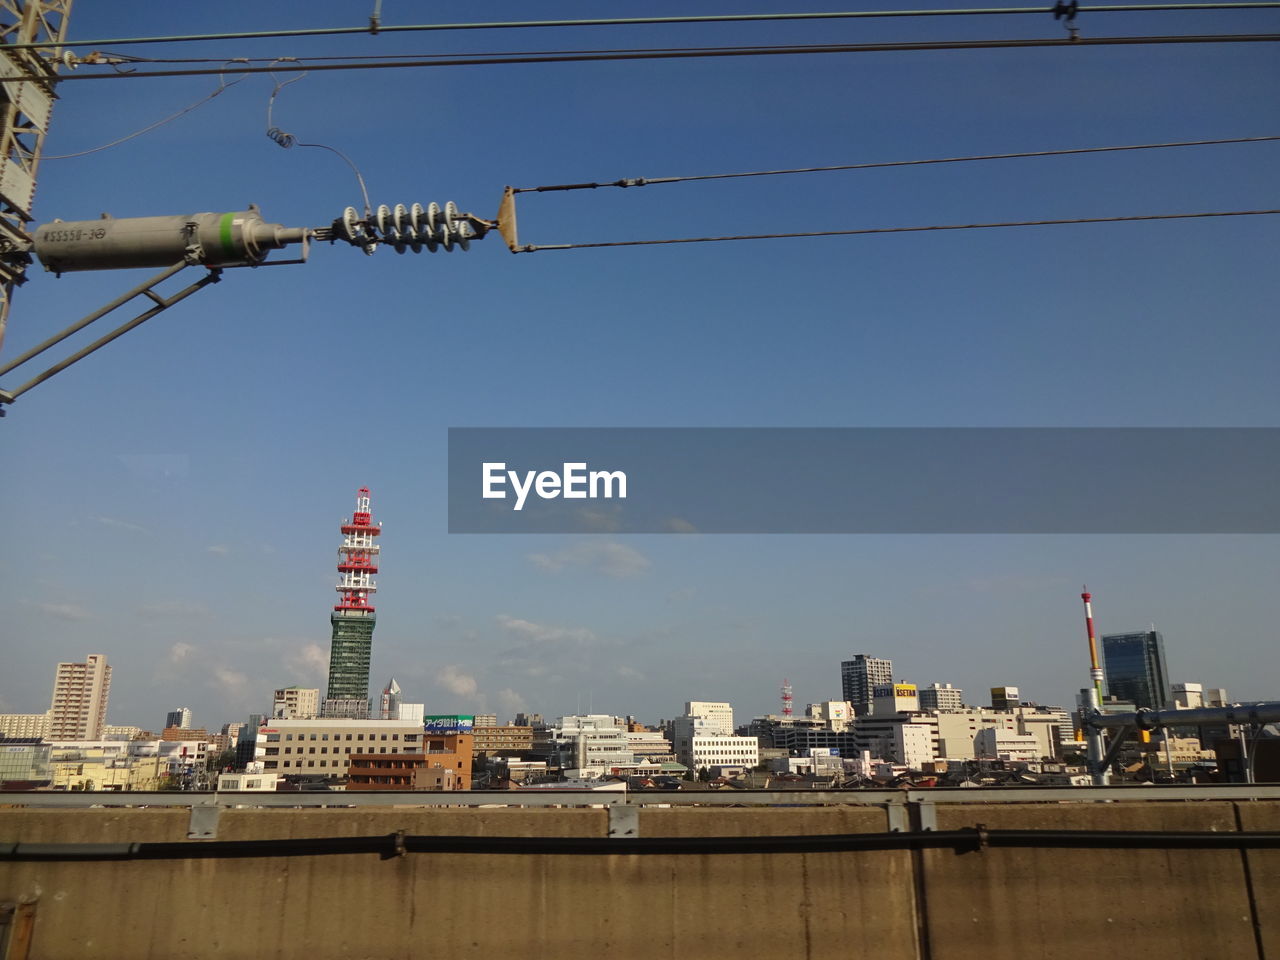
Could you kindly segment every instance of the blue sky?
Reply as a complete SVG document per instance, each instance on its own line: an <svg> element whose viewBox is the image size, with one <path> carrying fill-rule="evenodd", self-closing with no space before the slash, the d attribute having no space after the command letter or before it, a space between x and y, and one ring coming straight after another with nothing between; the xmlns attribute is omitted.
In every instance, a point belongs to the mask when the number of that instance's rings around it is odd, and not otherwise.
<svg viewBox="0 0 1280 960"><path fill-rule="evenodd" d="M1088 681L1079 585L1089 582L1101 631L1163 630L1171 674L1251 698L1277 698L1280 544L1272 536L472 537L446 534L446 430L452 426L1278 426L1277 223L1257 218L512 254L493 236L464 253L406 256L321 245L306 265L239 271L21 398L0 426L4 460L0 711L44 711L55 662L105 652L115 669L109 720L155 727L179 704L209 727L265 707L275 685L324 685L339 524L365 484L384 528L373 685L392 676L433 711L599 711L669 718L688 699L731 699L741 717L778 709L778 686L789 677L799 704L839 695L839 661L857 652L891 657L902 680L955 683L980 703L988 686L1009 683L1040 702L1065 702ZM481 215L495 214L503 187L1280 133L1280 61L1269 43L819 56L314 73L280 91L273 121L303 140L341 148L362 170L374 205L451 200ZM1257 144L522 196L521 240L542 243L1275 207L1280 144ZM36 221L234 210L256 201L269 222L319 227L361 200L350 170L326 150L282 150L263 135L271 78L253 75L182 119L100 154L43 164ZM255 57L1062 36L1050 17L413 34L117 48L145 57ZM173 5L77 5L70 34L86 38L360 25L372 9L366 2ZM66 82L45 149L51 156L89 149L147 125L214 90L215 77ZM16 295L3 355L12 356L148 276L137 271L49 276L37 270ZM1280 11L1081 16L1083 35L1276 32ZM488 4L439 19L599 17L594 3ZM387 0L384 23L423 22L423 7ZM689 13L685 4L650 4L635 14ZM783 1L735 10L813 10Z"/></svg>

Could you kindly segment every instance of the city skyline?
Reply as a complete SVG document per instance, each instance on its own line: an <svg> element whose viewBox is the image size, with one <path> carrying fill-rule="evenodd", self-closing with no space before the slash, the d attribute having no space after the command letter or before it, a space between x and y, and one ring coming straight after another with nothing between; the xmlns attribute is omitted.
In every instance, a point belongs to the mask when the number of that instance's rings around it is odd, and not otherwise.
<svg viewBox="0 0 1280 960"><path fill-rule="evenodd" d="M906 683L931 696L929 707L921 701L919 709L978 707L993 701L999 691L1018 691L1018 702L1063 706L1070 712L1078 705L1075 695L1057 700L1026 695L1014 685L988 686L982 682L966 695L963 687L957 687L949 681L928 684L892 670L892 659L865 654L857 654L838 665L837 675L843 688L835 702L848 702L856 715L860 703L849 698L849 691L859 689L866 683L852 678L858 668L865 674L867 664L871 667L872 690L883 681L886 669L893 683ZM1136 705L1143 708L1163 709L1139 690L1152 679L1147 675L1155 668L1158 683L1162 680L1166 688L1170 687L1161 634L1157 631L1143 631L1125 634L1107 634L1102 638L1108 665L1107 694L1123 700L1133 700L1135 691L1139 693ZM308 697L312 716L322 716L324 701L319 695L324 685L308 688L295 682L285 687L275 687L265 699L272 707L257 713L266 718L288 715L286 704L297 705L299 696ZM53 689L54 704L49 711L49 729L53 730L53 714L58 705L60 693L77 668L76 684L83 687L86 665L92 675L95 663L99 672L105 672L104 688L109 689L112 669L103 654L90 654L86 664L60 663L56 666ZM193 726L213 730L242 721L229 713L212 723L205 719L195 723L192 708L184 707L168 712L165 726ZM549 717L585 715L580 700L573 710L523 710L497 714L499 722L506 723L519 712L530 712ZM675 711L645 716L627 711L611 710L603 703L604 716L637 716L644 722L653 723L676 716ZM724 707L732 717L731 702L685 701L686 714L693 703L701 707ZM806 707L822 705L833 697L800 699L797 714L802 716ZM774 708L739 715L746 717L781 716L783 707L780 701ZM382 704L387 702L388 692L394 689L392 700L399 704L401 691L393 676L382 695ZM481 709L474 703L453 708L451 712L478 715ZM0 710L0 714L40 715L40 711ZM1205 685L1202 681L1183 678L1172 687L1187 683ZM1232 702L1248 702L1264 698L1232 697ZM437 712L437 706L428 701L425 705L426 713ZM148 724L122 724L118 722L111 726L137 726L148 730ZM108 718L103 706L100 721L106 727ZM105 694L94 695L94 705L106 699ZM370 716L382 716L384 711L371 709ZM946 703L933 703L946 693ZM175 717L183 717L184 724L173 723ZM1124 669L1135 675L1119 677ZM1166 707L1172 708L1173 699L1170 694ZM990 689L990 698L979 694ZM1114 681L1120 692L1110 688ZM1155 652L1150 651L1154 637ZM1132 649L1138 643L1142 649ZM88 721L78 720L82 726Z"/></svg>

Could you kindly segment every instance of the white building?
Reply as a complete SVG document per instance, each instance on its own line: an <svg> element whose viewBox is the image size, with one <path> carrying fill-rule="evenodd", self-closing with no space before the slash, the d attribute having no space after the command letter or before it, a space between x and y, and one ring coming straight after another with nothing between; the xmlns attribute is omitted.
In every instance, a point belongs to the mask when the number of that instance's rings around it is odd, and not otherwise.
<svg viewBox="0 0 1280 960"><path fill-rule="evenodd" d="M638 762L647 758L660 760L674 759L674 753L671 742L659 731L627 731L625 735L634 760Z"/></svg>
<svg viewBox="0 0 1280 960"><path fill-rule="evenodd" d="M1018 734L989 727L979 731L975 739L975 748L980 759L997 759L1007 761L1032 761L1040 759L1040 745L1035 736Z"/></svg>
<svg viewBox="0 0 1280 960"><path fill-rule="evenodd" d="M104 655L90 654L84 663L60 662L57 667L51 705L48 736L50 740L98 740L105 725L111 677L111 670Z"/></svg>
<svg viewBox="0 0 1280 960"><path fill-rule="evenodd" d="M567 776L588 778L608 775L614 768L630 766L634 761L625 729L619 725L614 717L605 715L574 715L562 717L545 732L550 745L550 750Z"/></svg>
<svg viewBox="0 0 1280 960"><path fill-rule="evenodd" d="M805 714L807 718L822 721L827 729L837 732L843 732L850 728L853 718L853 712L852 705L846 701L826 701L821 703L806 705Z"/></svg>
<svg viewBox="0 0 1280 960"><path fill-rule="evenodd" d="M1172 693L1175 709L1197 709L1205 706L1203 685L1198 683L1180 683L1172 685Z"/></svg>
<svg viewBox="0 0 1280 960"><path fill-rule="evenodd" d="M143 731L140 727L133 725L114 725L108 724L103 728L102 737L105 740L132 740L139 736Z"/></svg>
<svg viewBox="0 0 1280 960"><path fill-rule="evenodd" d="M685 717L700 717L706 719L709 723L706 729L724 735L734 735L733 711L730 702L688 701L685 705Z"/></svg>
<svg viewBox="0 0 1280 960"><path fill-rule="evenodd" d="M291 685L291 687L276 689L273 694L273 719L312 719L319 715L320 696L318 688L305 688Z"/></svg>
<svg viewBox="0 0 1280 960"><path fill-rule="evenodd" d="M274 792L281 777L274 773L265 773L262 764L254 762L248 765L245 771L237 773L223 773L219 775L216 787L217 791L250 792Z"/></svg>
<svg viewBox="0 0 1280 960"><path fill-rule="evenodd" d="M14 738L26 738L47 739L49 728L50 712L35 714L0 714L0 736Z"/></svg>
<svg viewBox="0 0 1280 960"><path fill-rule="evenodd" d="M677 761L694 771L712 767L742 766L751 769L759 764L759 743L757 738L728 735L707 734L692 736L686 740L687 746L682 749L678 746L676 751Z"/></svg>
<svg viewBox="0 0 1280 960"><path fill-rule="evenodd" d="M938 757L939 728L937 718L929 714L903 713L887 716L877 712L859 719L855 728L857 747L873 756L917 770Z"/></svg>
<svg viewBox="0 0 1280 960"><path fill-rule="evenodd" d="M422 753L424 732L421 721L385 720L341 718L313 718L309 719L274 719L258 729L254 760L262 763L265 773L335 778L346 776L350 754Z"/></svg>

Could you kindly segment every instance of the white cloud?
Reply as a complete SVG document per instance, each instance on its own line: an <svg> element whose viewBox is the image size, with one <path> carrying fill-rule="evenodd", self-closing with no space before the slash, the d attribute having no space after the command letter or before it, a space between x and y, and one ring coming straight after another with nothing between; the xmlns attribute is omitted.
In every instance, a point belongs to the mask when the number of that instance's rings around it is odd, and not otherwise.
<svg viewBox="0 0 1280 960"><path fill-rule="evenodd" d="M591 658L597 649L618 645L617 641L602 638L588 628L551 626L501 614L495 620L513 644L499 653L498 659L499 665L528 677L563 679L564 676L581 674L592 669Z"/></svg>
<svg viewBox="0 0 1280 960"><path fill-rule="evenodd" d="M634 668L626 665L618 667L616 673L621 678L641 682L646 680L646 675Z"/></svg>
<svg viewBox="0 0 1280 960"><path fill-rule="evenodd" d="M302 678L321 683L328 677L329 656L323 647L315 643L305 643L286 652L282 658L282 662L295 678Z"/></svg>
<svg viewBox="0 0 1280 960"><path fill-rule="evenodd" d="M91 518L98 523L106 526L145 534L150 532L147 528L134 523L116 518L101 516Z"/></svg>
<svg viewBox="0 0 1280 960"><path fill-rule="evenodd" d="M586 628L570 628L549 626L500 614L496 619L500 627L518 637L523 643L545 647L562 647L567 646L584 647L598 644L598 638L594 632Z"/></svg>
<svg viewBox="0 0 1280 960"><path fill-rule="evenodd" d="M455 695L465 697L475 696L478 686L474 676L464 672L455 665L447 665L437 672L435 682Z"/></svg>
<svg viewBox="0 0 1280 960"><path fill-rule="evenodd" d="M188 659L196 650L195 646L187 642L179 641L171 645L168 656L168 662L175 665Z"/></svg>
<svg viewBox="0 0 1280 960"><path fill-rule="evenodd" d="M505 688L496 693L496 697L501 717L511 718L517 713L526 711L527 707L524 697L511 688Z"/></svg>
<svg viewBox="0 0 1280 960"><path fill-rule="evenodd" d="M686 534L698 533L697 527L684 518L672 516L666 519L665 526L668 532Z"/></svg>
<svg viewBox="0 0 1280 960"><path fill-rule="evenodd" d="M625 578L637 576L646 572L651 564L648 558L635 549L617 542L592 540L575 543L553 552L530 554L527 559L536 567L550 573L558 573L569 567L581 567L615 578Z"/></svg>
<svg viewBox="0 0 1280 960"><path fill-rule="evenodd" d="M178 600L167 600L143 605L137 608L137 615L147 619L207 619L210 615L209 609L202 604Z"/></svg>
<svg viewBox="0 0 1280 960"><path fill-rule="evenodd" d="M224 556L230 553L231 549L228 545L220 544L208 546L206 552L220 556Z"/></svg>
<svg viewBox="0 0 1280 960"><path fill-rule="evenodd" d="M238 696L243 694L248 683L248 677L244 674L223 666L215 666L212 671L213 685L229 695L233 694Z"/></svg>
<svg viewBox="0 0 1280 960"><path fill-rule="evenodd" d="M41 612L48 616L67 621L84 621L92 619L92 615L77 604L63 603L38 603L34 606Z"/></svg>

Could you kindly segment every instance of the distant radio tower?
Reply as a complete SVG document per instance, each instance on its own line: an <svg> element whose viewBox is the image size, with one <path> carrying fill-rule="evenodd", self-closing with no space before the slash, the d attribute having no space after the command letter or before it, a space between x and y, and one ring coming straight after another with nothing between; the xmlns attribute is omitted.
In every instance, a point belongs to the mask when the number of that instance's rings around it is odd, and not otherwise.
<svg viewBox="0 0 1280 960"><path fill-rule="evenodd" d="M341 523L342 543L338 548L340 577L336 588L341 600L334 607L330 617L333 630L325 715L351 715L353 701L364 702L364 716L368 716L369 674L372 636L376 622L375 611L369 597L377 590L373 578L378 572L379 545L375 542L381 531L381 525L374 523L370 507L370 490L362 487L357 492L356 509L351 518ZM335 701L347 701L340 707Z"/></svg>
<svg viewBox="0 0 1280 960"><path fill-rule="evenodd" d="M1081 596L1084 605L1087 634L1091 664L1090 677L1097 695L1098 703L1102 704L1102 696L1103 672L1099 664L1097 644L1091 607L1091 595L1085 586Z"/></svg>
<svg viewBox="0 0 1280 960"><path fill-rule="evenodd" d="M783 718L791 718L793 715L793 700L792 687L785 677L781 689L782 712Z"/></svg>

